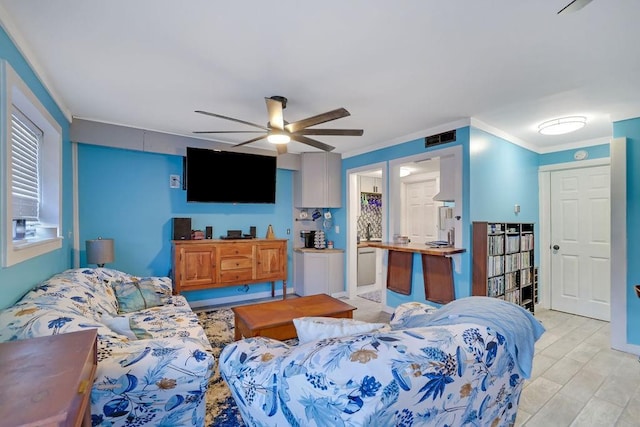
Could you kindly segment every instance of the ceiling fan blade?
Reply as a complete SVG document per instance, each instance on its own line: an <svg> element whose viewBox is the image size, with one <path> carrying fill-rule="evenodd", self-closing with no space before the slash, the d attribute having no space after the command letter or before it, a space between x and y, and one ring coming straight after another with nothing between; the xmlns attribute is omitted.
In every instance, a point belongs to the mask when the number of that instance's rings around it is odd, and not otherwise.
<svg viewBox="0 0 640 427"><path fill-rule="evenodd" d="M556 13L558 14L577 11L581 9L591 2L593 0L573 0L563 8L559 11Z"/></svg>
<svg viewBox="0 0 640 427"><path fill-rule="evenodd" d="M321 142L301 135L295 134L291 134L291 139L325 151L331 151L335 149L335 147L325 144Z"/></svg>
<svg viewBox="0 0 640 427"><path fill-rule="evenodd" d="M194 131L191 133L198 134L207 134L216 133L223 134L242 133L262 133L262 131Z"/></svg>
<svg viewBox="0 0 640 427"><path fill-rule="evenodd" d="M308 135L345 136L363 136L363 129L303 129L294 133L300 135Z"/></svg>
<svg viewBox="0 0 640 427"><path fill-rule="evenodd" d="M350 114L345 108L340 108L304 119L288 124L284 127L287 131L293 133L303 129L309 127L330 121L349 116Z"/></svg>
<svg viewBox="0 0 640 427"><path fill-rule="evenodd" d="M247 141L235 145L232 147L236 147L246 145L260 140L266 138L267 135L266 134L258 137L253 138Z"/></svg>
<svg viewBox="0 0 640 427"><path fill-rule="evenodd" d="M268 112L269 120L269 124L271 128L279 130L284 130L283 106L281 102L272 98L265 98L266 103Z"/></svg>
<svg viewBox="0 0 640 427"><path fill-rule="evenodd" d="M200 110L197 110L194 112L210 116L228 120L244 124L262 129L267 131L270 130L266 127L253 123L221 115L204 111Z"/></svg>
<svg viewBox="0 0 640 427"><path fill-rule="evenodd" d="M286 154L288 150L287 149L287 144L276 144L277 153L280 155L281 154Z"/></svg>

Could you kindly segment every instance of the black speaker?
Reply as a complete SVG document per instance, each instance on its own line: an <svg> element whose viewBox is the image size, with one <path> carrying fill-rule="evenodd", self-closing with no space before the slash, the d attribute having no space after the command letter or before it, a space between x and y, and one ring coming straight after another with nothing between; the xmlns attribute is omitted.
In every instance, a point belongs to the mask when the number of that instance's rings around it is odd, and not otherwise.
<svg viewBox="0 0 640 427"><path fill-rule="evenodd" d="M205 231L205 238L208 239L212 239L213 237L213 227L211 226L206 226Z"/></svg>
<svg viewBox="0 0 640 427"><path fill-rule="evenodd" d="M191 218L172 218L172 240L191 240Z"/></svg>
<svg viewBox="0 0 640 427"><path fill-rule="evenodd" d="M250 226L250 234L252 238L256 238L256 227L254 226Z"/></svg>

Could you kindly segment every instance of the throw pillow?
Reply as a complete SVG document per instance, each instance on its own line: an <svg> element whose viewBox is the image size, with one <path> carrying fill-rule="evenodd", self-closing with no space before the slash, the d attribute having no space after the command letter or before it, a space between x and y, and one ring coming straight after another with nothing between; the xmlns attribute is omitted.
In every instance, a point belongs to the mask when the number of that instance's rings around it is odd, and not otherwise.
<svg viewBox="0 0 640 427"><path fill-rule="evenodd" d="M388 325L384 323L372 323L346 318L316 317L303 317L292 319L295 326L300 344L321 339L339 337L375 331Z"/></svg>
<svg viewBox="0 0 640 427"><path fill-rule="evenodd" d="M162 296L152 282L147 280L142 280L124 281L120 280L112 282L118 303L120 313L127 313L153 307L163 305Z"/></svg>

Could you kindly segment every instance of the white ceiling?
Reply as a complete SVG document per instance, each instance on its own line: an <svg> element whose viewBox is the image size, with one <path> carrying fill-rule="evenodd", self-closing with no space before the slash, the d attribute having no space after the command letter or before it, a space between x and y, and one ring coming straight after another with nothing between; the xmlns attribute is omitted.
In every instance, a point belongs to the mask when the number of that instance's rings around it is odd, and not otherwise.
<svg viewBox="0 0 640 427"><path fill-rule="evenodd" d="M546 152L605 142L612 134L612 121L640 116L640 0L595 0L576 13L556 14L570 0L403 0L327 0L320 2L246 0L242 1L98 0L0 0L0 20L69 116L188 136L195 130L253 130L245 125L193 113L200 109L264 125L267 119L264 97L283 95L289 100L284 116L290 122L340 107L348 109L352 115L317 127L365 129L362 137L315 137L347 156L451 129L464 122L494 131L536 151ZM542 136L536 132L539 122L566 115L586 115L588 122L586 128L565 136ZM242 142L254 134L215 139L228 142ZM306 146L292 143L289 152L314 151ZM268 147L264 141L250 146Z"/></svg>

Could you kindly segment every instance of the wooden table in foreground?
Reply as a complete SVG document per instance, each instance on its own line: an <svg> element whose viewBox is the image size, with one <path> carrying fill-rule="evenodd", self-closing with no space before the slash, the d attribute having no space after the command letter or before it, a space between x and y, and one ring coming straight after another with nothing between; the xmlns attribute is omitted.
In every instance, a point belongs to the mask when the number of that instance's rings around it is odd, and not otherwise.
<svg viewBox="0 0 640 427"><path fill-rule="evenodd" d="M423 270L423 275L425 294L425 299L441 304L445 304L455 299L452 261L450 256L455 254L464 253L466 249L450 247L431 248L423 244L412 243L406 244L396 244L388 242L367 242L367 246L388 250L387 289L406 295L411 294L411 283L413 264L413 253L421 254Z"/></svg>
<svg viewBox="0 0 640 427"><path fill-rule="evenodd" d="M0 343L0 377L3 383L0 393L0 426L61 426L70 427L91 426L90 396L97 365L97 329L87 329L81 331L9 342Z"/></svg>
<svg viewBox="0 0 640 427"><path fill-rule="evenodd" d="M325 294L307 296L277 301L232 307L235 317L235 341L243 337L264 336L280 340L292 339L297 336L293 322L294 318L310 316L318 316L338 318L352 318L353 311L357 308Z"/></svg>

